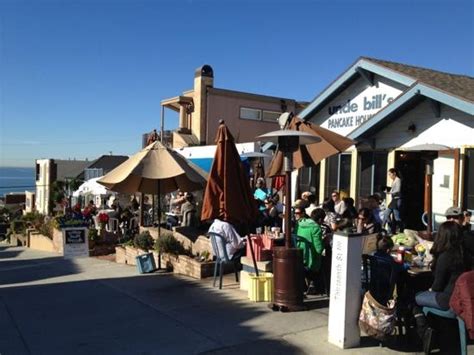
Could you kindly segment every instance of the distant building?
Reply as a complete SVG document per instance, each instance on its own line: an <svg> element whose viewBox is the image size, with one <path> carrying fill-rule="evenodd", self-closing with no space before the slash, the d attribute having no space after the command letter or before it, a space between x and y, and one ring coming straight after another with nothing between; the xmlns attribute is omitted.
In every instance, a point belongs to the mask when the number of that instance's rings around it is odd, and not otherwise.
<svg viewBox="0 0 474 355"><path fill-rule="evenodd" d="M91 161L75 160L42 159L41 159L37 159L36 162L36 196L35 207L38 212L44 214L50 214L52 207L51 199L52 185L55 181L66 181L76 179L91 163Z"/></svg>
<svg viewBox="0 0 474 355"><path fill-rule="evenodd" d="M35 207L37 211L43 214L47 214L51 212L52 205L51 200L52 184L56 181L61 181L65 182L75 180L83 181L104 175L129 158L125 156L104 155L93 161L73 160L41 159L36 160L36 190ZM72 194L72 190L68 193Z"/></svg>
<svg viewBox="0 0 474 355"><path fill-rule="evenodd" d="M222 118L234 137L237 143L254 142L257 136L279 128L277 121L282 112L291 111L297 113L303 109L307 103L297 101L293 99L262 95L217 88L214 87L214 72L210 65L205 65L195 70L193 90L184 91L181 95L161 101L162 111L162 120L164 120L165 108L179 113L179 120L178 129L174 131L171 139L173 148L179 148L191 146L213 145L218 126Z"/></svg>

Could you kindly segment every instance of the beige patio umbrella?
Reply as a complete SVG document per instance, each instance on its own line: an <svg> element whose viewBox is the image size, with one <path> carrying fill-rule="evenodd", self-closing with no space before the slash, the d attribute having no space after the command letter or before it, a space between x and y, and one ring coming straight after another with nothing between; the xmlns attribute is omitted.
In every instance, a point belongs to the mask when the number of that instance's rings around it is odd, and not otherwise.
<svg viewBox="0 0 474 355"><path fill-rule="evenodd" d="M141 192L142 193L154 194L159 196L163 193L168 193L178 189L189 192L203 189L206 184L207 178L207 174L201 169L173 150L166 147L157 141L152 143L134 155L98 180L97 182L116 192L129 193ZM159 197L158 202L158 216L161 217L161 204ZM161 229L158 225L158 238L160 238L160 233Z"/></svg>
<svg viewBox="0 0 474 355"><path fill-rule="evenodd" d="M176 152L162 145L160 142L156 141L146 147L121 164L97 181L99 183L116 192L128 193L143 192L141 193L155 194L168 193L180 189L184 191L194 191L202 189L206 185L207 174L201 169Z"/></svg>

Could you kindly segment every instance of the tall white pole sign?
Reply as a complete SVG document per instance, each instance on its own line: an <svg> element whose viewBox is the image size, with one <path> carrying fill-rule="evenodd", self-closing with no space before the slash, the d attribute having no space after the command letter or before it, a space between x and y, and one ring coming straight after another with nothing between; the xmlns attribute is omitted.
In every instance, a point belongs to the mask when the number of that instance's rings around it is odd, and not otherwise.
<svg viewBox="0 0 474 355"><path fill-rule="evenodd" d="M334 235L333 244L331 283L329 310L328 341L333 344L343 349L359 346L360 341L360 331L358 325L358 320L361 304L361 271L362 237L360 234L347 234L338 232Z"/></svg>

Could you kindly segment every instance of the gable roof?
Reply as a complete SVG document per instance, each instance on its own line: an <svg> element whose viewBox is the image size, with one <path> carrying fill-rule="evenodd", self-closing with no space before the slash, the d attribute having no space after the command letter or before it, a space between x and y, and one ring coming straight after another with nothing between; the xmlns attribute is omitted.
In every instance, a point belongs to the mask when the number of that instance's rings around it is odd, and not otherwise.
<svg viewBox="0 0 474 355"><path fill-rule="evenodd" d="M128 156L116 155L103 155L97 159L91 164L86 168L93 169L102 169L105 171L109 171L113 169L128 159Z"/></svg>
<svg viewBox="0 0 474 355"><path fill-rule="evenodd" d="M374 74L385 77L398 83L405 86L408 90L418 83L425 85L452 96L455 96L469 103L474 102L474 78L470 76L446 73L434 70L367 57L361 57L319 94L299 115L300 118L305 119L315 111L321 108L350 84L359 78L364 76L369 79Z"/></svg>
<svg viewBox="0 0 474 355"><path fill-rule="evenodd" d="M474 102L474 78L466 75L461 75L442 72L434 70L393 62L366 57L360 57L363 59L379 64L394 71L407 75L419 82L421 82L449 93Z"/></svg>
<svg viewBox="0 0 474 355"><path fill-rule="evenodd" d="M88 167L91 163L91 161L73 160L61 160L53 159L55 164L57 165L57 170L56 179L60 181L67 179L76 178L82 173L84 169Z"/></svg>

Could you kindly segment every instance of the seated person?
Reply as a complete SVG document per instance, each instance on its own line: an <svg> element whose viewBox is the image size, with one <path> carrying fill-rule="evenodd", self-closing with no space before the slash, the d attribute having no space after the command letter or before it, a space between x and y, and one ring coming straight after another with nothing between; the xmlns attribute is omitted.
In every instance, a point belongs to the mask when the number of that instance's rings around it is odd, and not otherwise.
<svg viewBox="0 0 474 355"><path fill-rule="evenodd" d="M323 247L321 227L313 220L305 215L303 207L297 207L295 210L296 224L294 233L302 239L296 241L296 247L303 249L303 262L305 267L306 275L305 275L309 280L313 280L321 268L321 264Z"/></svg>
<svg viewBox="0 0 474 355"><path fill-rule="evenodd" d="M228 222L217 219L216 218L209 228L209 232L219 233L226 241L226 249L229 259L234 259L242 256L245 250L245 239L241 237L237 232L233 225Z"/></svg>
<svg viewBox="0 0 474 355"><path fill-rule="evenodd" d="M421 338L429 342L433 330L428 327L427 321L422 311L421 307L426 306L443 310L449 310L449 302L456 280L462 273L468 269L464 256L462 244L462 232L459 224L454 221L447 221L440 225L432 248L430 252L433 256L431 267L434 273L434 282L429 290L418 293L415 298L418 307L414 307L413 312L415 317L418 333Z"/></svg>
<svg viewBox="0 0 474 355"><path fill-rule="evenodd" d="M377 250L374 254L375 257L388 261L395 269L397 273L408 270L411 266L407 263L399 264L394 259L390 254L390 253L394 246L392 239L384 233L380 233L377 238Z"/></svg>
<svg viewBox="0 0 474 355"><path fill-rule="evenodd" d="M354 220L357 218L357 211L354 206L354 199L350 197L346 197L342 199L344 200L343 201L346 207L346 208L342 214L341 216L342 218L346 218Z"/></svg>
<svg viewBox="0 0 474 355"><path fill-rule="evenodd" d="M170 200L170 212L167 217L167 225L172 227L175 226L179 225L179 217L181 213L181 208L182 206L185 202L186 201L184 193L178 189L176 197L172 196Z"/></svg>
<svg viewBox="0 0 474 355"><path fill-rule="evenodd" d="M311 213L310 218L314 220L320 227L322 232L322 238L324 246L326 250L332 248L332 239L333 233L332 229L329 225L325 223L325 219L326 215L325 211L321 208L315 208Z"/></svg>
<svg viewBox="0 0 474 355"><path fill-rule="evenodd" d="M374 220L373 213L367 208L361 208L358 213L357 222L357 233L368 234L378 233L382 230L381 225Z"/></svg>
<svg viewBox="0 0 474 355"><path fill-rule="evenodd" d="M381 304L385 304L394 296L389 292L393 292L393 288L397 285L397 292L399 300L402 296L404 292L404 283L397 282L402 279L402 273L409 269L409 263L398 264L390 254L394 244L391 238L385 233L380 233L377 238L376 251L374 255L376 263L374 270L371 264L370 273L370 290L374 298Z"/></svg>
<svg viewBox="0 0 474 355"><path fill-rule="evenodd" d="M334 203L331 199L327 198L328 199L325 199L322 205L322 208L326 214L325 221L326 224L330 226L333 231L336 230L336 214L334 210Z"/></svg>
<svg viewBox="0 0 474 355"><path fill-rule="evenodd" d="M282 218L276 206L276 204L274 200L268 197L265 201L265 205L266 209L263 212L263 226L274 227L280 227L281 229L282 223Z"/></svg>
<svg viewBox="0 0 474 355"><path fill-rule="evenodd" d="M316 195L315 195L311 193L307 196L307 200L309 204L309 206L305 208L306 215L311 216L312 211L316 209L318 207L316 203Z"/></svg>
<svg viewBox="0 0 474 355"><path fill-rule="evenodd" d="M256 188L254 192L254 197L257 201L259 210L260 211L266 210L265 209L264 201L270 196L268 189L266 187L265 179L263 177L259 177L257 180L256 184Z"/></svg>
<svg viewBox="0 0 474 355"><path fill-rule="evenodd" d="M189 192L185 192L185 202L182 204L180 213L183 217L182 226L191 227L193 227L197 225L196 211L196 205L195 203L193 194Z"/></svg>

